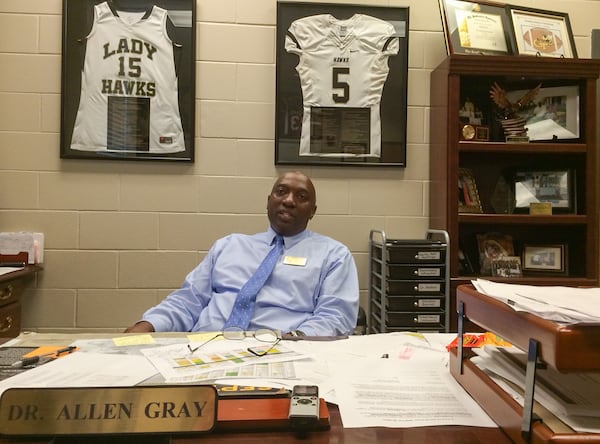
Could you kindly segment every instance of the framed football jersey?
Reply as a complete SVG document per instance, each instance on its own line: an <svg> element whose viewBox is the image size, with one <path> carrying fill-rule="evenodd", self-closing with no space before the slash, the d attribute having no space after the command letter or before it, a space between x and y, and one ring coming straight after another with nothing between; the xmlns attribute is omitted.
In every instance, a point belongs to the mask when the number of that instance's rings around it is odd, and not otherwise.
<svg viewBox="0 0 600 444"><path fill-rule="evenodd" d="M406 166L406 136L409 8L315 3L277 2L276 53L276 109L275 164L298 164Z"/></svg>
<svg viewBox="0 0 600 444"><path fill-rule="evenodd" d="M78 158L141 160L169 160L194 161L195 0L63 0L61 135L61 158Z"/></svg>

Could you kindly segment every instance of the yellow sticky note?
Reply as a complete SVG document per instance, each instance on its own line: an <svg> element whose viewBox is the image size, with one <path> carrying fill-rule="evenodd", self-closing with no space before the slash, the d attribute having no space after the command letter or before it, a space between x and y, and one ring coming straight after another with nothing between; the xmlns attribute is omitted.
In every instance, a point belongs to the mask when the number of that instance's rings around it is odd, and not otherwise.
<svg viewBox="0 0 600 444"><path fill-rule="evenodd" d="M147 333L143 335L134 335L122 337L113 338L113 341L116 346L137 345L144 344L152 344L155 342L153 337Z"/></svg>

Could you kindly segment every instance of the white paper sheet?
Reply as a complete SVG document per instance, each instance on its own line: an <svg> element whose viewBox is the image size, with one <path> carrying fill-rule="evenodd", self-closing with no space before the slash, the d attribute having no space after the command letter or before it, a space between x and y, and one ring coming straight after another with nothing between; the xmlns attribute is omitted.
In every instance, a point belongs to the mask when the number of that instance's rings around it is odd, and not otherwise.
<svg viewBox="0 0 600 444"><path fill-rule="evenodd" d="M0 382L0 395L8 388L21 387L86 387L133 386L156 374L157 370L149 361L142 356L117 355L76 352L19 374Z"/></svg>
<svg viewBox="0 0 600 444"><path fill-rule="evenodd" d="M271 348L271 344L248 338L242 341L232 340L223 340L207 344L192 354L186 344L176 344L159 347L141 349L142 354L159 370L167 383L180 383L202 381L224 377L228 371L243 378L256 377L276 377L284 375L295 377L293 366L274 365L307 357L288 348L282 343L275 345L267 355L258 357L248 352L246 348L255 347ZM245 370L241 367L250 367Z"/></svg>
<svg viewBox="0 0 600 444"><path fill-rule="evenodd" d="M549 367L536 370L536 378L535 399L564 422L579 432L600 433L600 374L596 372L577 372L561 373ZM525 382L525 369L527 354L513 347L502 349L490 346L479 349L474 349L478 356L472 358L473 362L487 373L506 390L510 392L512 397L522 405ZM517 395L511 387L502 381L508 381L521 389ZM513 359L509 359L508 352Z"/></svg>
<svg viewBox="0 0 600 444"><path fill-rule="evenodd" d="M23 267L0 267L0 276L6 274L11 273L15 271L23 270L25 268Z"/></svg>
<svg viewBox="0 0 600 444"><path fill-rule="evenodd" d="M558 286L538 286L506 284L480 279L471 281L476 289L480 292L503 302L517 311L525 311L539 316L545 319L565 323L600 323L600 288L582 288Z"/></svg>
<svg viewBox="0 0 600 444"><path fill-rule="evenodd" d="M496 425L451 376L447 368L432 365L426 361L403 361L384 359L339 363L335 385L342 422L345 428L378 426L383 427L411 427L441 425L462 425L484 427L496 427Z"/></svg>

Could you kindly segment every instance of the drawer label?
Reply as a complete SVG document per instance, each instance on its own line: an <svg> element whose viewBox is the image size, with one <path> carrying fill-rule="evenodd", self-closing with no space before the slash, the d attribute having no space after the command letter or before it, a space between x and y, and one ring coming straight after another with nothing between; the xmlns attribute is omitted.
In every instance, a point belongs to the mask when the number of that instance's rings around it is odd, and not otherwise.
<svg viewBox="0 0 600 444"><path fill-rule="evenodd" d="M419 251L418 253L417 251L416 259L421 260L439 260L441 256L441 252L439 251Z"/></svg>
<svg viewBox="0 0 600 444"><path fill-rule="evenodd" d="M429 315L418 315L416 318L416 322L419 323L439 323L440 321L440 315L431 315L427 314Z"/></svg>
<svg viewBox="0 0 600 444"><path fill-rule="evenodd" d="M419 283L417 287L417 291L420 292L437 292L441 291L441 284L439 283Z"/></svg>
<svg viewBox="0 0 600 444"><path fill-rule="evenodd" d="M422 276L433 277L433 276L437 277L441 275L441 269L439 268L418 268L417 270L417 274L418 276Z"/></svg>
<svg viewBox="0 0 600 444"><path fill-rule="evenodd" d="M439 299L419 299L417 304L419 308L439 308L441 305L441 300Z"/></svg>

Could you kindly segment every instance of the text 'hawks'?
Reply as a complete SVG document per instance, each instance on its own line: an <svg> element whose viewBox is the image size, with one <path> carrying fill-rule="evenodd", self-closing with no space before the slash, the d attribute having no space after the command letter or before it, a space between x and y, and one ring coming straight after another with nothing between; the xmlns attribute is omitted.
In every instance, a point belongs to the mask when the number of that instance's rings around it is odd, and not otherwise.
<svg viewBox="0 0 600 444"><path fill-rule="evenodd" d="M122 95L142 97L154 97L156 94L156 86L155 82L149 82L132 80L108 79L102 79L102 94Z"/></svg>
<svg viewBox="0 0 600 444"><path fill-rule="evenodd" d="M145 56L148 60L153 60L154 53L158 51L154 45L135 38L120 38L115 48L109 43L103 44L104 54L103 58L107 59L115 55L125 54L129 54L129 65L127 71L123 65L123 60L119 57L119 75L126 75L130 77L139 77L141 72L140 62L141 58L132 58L131 55ZM154 97L156 94L156 83L136 80L108 79L102 79L102 94L121 95L144 97Z"/></svg>

